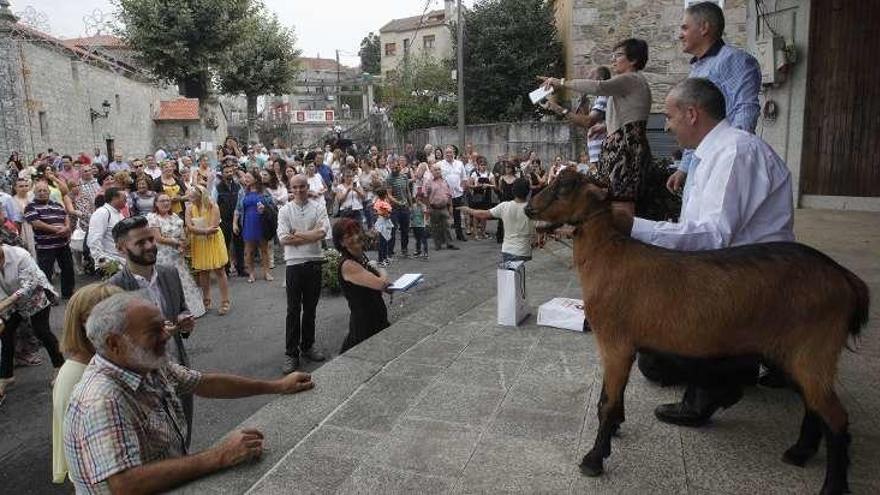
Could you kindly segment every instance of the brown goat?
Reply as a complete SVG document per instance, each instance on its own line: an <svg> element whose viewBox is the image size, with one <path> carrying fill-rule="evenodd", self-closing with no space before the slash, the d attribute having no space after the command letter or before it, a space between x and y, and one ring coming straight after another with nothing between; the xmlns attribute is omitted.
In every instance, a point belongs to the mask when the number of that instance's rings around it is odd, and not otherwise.
<svg viewBox="0 0 880 495"><path fill-rule="evenodd" d="M644 349L698 358L756 355L785 369L800 390L806 409L798 441L783 455L783 461L801 466L817 451L824 432L828 454L823 493L836 494L847 491L848 444L847 415L834 389L839 354L851 335L857 335L868 319L869 293L864 281L819 251L798 243L777 242L706 251L681 252L648 245L618 231L604 189L574 170L564 170L554 182L530 200L525 212L529 217L555 224L576 225L573 256L579 274L586 310L599 350L603 367L603 387L598 407L599 425L594 447L582 460L581 471L593 477L603 472L603 459L610 455L611 437L624 420L624 391L637 350ZM681 301L696 301L701 304L681 305Z"/></svg>

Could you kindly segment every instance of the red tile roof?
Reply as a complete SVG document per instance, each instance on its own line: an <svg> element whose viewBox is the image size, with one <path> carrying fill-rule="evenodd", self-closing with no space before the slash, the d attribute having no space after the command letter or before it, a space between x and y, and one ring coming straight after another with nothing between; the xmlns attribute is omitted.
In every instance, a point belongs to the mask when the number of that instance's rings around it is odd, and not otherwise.
<svg viewBox="0 0 880 495"><path fill-rule="evenodd" d="M303 69L305 70L318 71L337 71L337 66L336 61L332 59L305 57L300 57L299 60ZM339 67L342 72L350 69L342 64Z"/></svg>
<svg viewBox="0 0 880 495"><path fill-rule="evenodd" d="M439 26L445 24L445 10L435 10L426 13L424 16L415 16L397 19L392 20L380 28L380 32L399 32L410 31L426 27Z"/></svg>
<svg viewBox="0 0 880 495"><path fill-rule="evenodd" d="M199 120L199 100L195 98L182 98L174 100L164 101L160 101L160 108L158 114L152 119L155 121L174 121Z"/></svg>
<svg viewBox="0 0 880 495"><path fill-rule="evenodd" d="M126 43L119 37L111 35L97 35L97 36L74 38L62 40L66 46L91 47L120 48L127 48Z"/></svg>

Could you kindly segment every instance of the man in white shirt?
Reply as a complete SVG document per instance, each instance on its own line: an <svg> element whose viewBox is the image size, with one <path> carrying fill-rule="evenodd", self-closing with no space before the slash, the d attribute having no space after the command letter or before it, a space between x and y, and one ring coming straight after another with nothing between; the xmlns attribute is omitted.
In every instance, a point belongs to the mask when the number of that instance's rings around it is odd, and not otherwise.
<svg viewBox="0 0 880 495"><path fill-rule="evenodd" d="M468 178L464 166L461 161L455 159L455 152L453 146L449 145L445 149L444 156L444 160L440 162L440 166L443 177L449 185L452 197L453 213L453 226L456 234L456 238L460 241L466 242L467 238L463 234L461 220L461 212L460 207L464 206L464 192Z"/></svg>
<svg viewBox="0 0 880 495"><path fill-rule="evenodd" d="M679 250L709 250L762 242L793 241L793 199L790 173L781 158L759 137L731 126L725 119L725 101L723 93L709 79L689 78L674 87L666 99L667 126L682 147L695 149L694 155L699 164L693 171L693 189L684 202L679 222L658 222L634 218L631 231L632 237L651 244ZM706 423L717 409L731 406L742 397L742 384L753 383L759 370L755 359L734 359L694 361L642 352L638 366L648 378L663 382L665 377L676 376L685 380L702 377L701 386L689 385L682 402L659 406L654 413L661 421L686 426L698 426Z"/></svg>
<svg viewBox="0 0 880 495"><path fill-rule="evenodd" d="M286 283L287 305L286 328L286 360L284 368L285 375L294 371L300 366L300 355L312 361L322 361L326 358L314 347L316 308L320 297L322 282L322 258L321 241L330 230L330 224L323 198L309 199L309 182L304 175L297 175L291 178L289 191L293 194L293 199L283 206L278 212L277 233L278 239L284 247L284 256L286 264Z"/></svg>
<svg viewBox="0 0 880 495"><path fill-rule="evenodd" d="M109 262L114 261L124 264L125 258L119 251L113 238L112 229L123 217L121 211L126 205L126 195L124 191L115 187L111 187L104 193L105 204L96 210L91 216L89 223L88 234L86 242L97 267L101 267Z"/></svg>

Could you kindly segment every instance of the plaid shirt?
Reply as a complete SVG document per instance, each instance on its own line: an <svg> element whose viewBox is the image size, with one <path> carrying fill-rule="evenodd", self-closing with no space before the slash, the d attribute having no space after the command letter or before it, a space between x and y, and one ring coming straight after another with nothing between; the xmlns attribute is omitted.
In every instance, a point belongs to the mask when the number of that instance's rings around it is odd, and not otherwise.
<svg viewBox="0 0 880 495"><path fill-rule="evenodd" d="M756 59L746 51L730 46L719 40L700 58L692 57L689 78L706 78L716 85L724 95L726 104L726 119L732 127L754 133L760 111L758 96L761 83L760 67ZM684 150L682 161L679 169L688 172L693 160L693 150Z"/></svg>
<svg viewBox="0 0 880 495"><path fill-rule="evenodd" d="M65 419L64 448L70 471L69 475L78 493L103 493L109 491L108 480L113 475L134 467L165 459L186 455L185 442L187 425L179 395L193 392L201 379L201 373L170 362L158 370L142 375L120 367L96 354L72 393Z"/></svg>

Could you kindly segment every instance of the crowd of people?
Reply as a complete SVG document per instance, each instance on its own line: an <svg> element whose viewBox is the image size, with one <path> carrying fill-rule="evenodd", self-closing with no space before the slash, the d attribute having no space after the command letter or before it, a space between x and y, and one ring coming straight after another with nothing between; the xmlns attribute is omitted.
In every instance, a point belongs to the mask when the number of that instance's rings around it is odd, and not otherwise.
<svg viewBox="0 0 880 495"><path fill-rule="evenodd" d="M391 284L385 268L397 259L429 260L429 238L435 250L460 250L456 243L489 240L486 219L500 219L495 237L502 246L502 259L530 259L534 224L521 214L528 193L543 187L563 168L576 165L559 158L546 172L534 154L500 158L493 167L469 145L464 154L454 146L426 146L417 152L411 144L399 153L370 146L361 156L349 149L274 150L268 153L258 144L241 151L235 138L229 138L215 155L188 149L129 157L117 152L111 162L101 154L59 155L50 149L25 165L17 153L10 157L2 173L0 274L2 329L0 368L0 404L15 382L14 367L42 364L38 345L46 349L53 367L53 479L60 484L69 478L86 492L97 479L113 485L105 476L128 459L96 459L89 442L109 439L68 438L95 420L114 422L114 434L127 436L125 418L112 417L119 411L102 408L101 418L93 417L96 398L111 394L115 401L135 401L147 416L158 412L118 384L136 380L136 375L156 372L155 394L174 392L175 403L161 406L173 420L153 433L173 442L176 455L187 452L193 421L193 399L199 375L192 372L185 342L199 317L212 309L212 281L216 279L220 297L218 316L230 312L229 277L272 281L277 246L287 268L283 283L287 297L284 374L289 376L301 368L301 358L319 362L327 358L315 345L315 319L322 288L324 250L333 247L342 255L336 273L352 314L342 353L390 325L383 295ZM67 299L60 344L50 326L50 311ZM92 310L116 299L114 322L96 313L96 333L89 333ZM242 433L253 446L258 443L257 433ZM296 374L295 383L310 383L306 374ZM132 311L146 318L131 325ZM72 421L78 409L92 411ZM367 258L370 249L377 250L377 260ZM79 383L89 392L73 393ZM180 367L168 372L166 361ZM91 282L77 289L77 280ZM518 214L506 213L515 204ZM141 452L143 462L153 454Z"/></svg>
<svg viewBox="0 0 880 495"><path fill-rule="evenodd" d="M651 158L645 127L653 96L642 71L648 59L648 46L643 40L626 39L614 47L611 68L597 67L587 80L545 79L545 85L599 96L571 111L552 101L545 106L586 129L589 145L574 161L556 155L544 164L536 152L497 156L492 164L469 143L463 151L452 145L382 150L372 145L362 153L353 148L267 149L257 143L243 148L231 137L215 150L160 150L142 157L113 153L112 161L100 151L62 156L49 149L26 164L21 156L13 153L0 177L0 268L0 337L0 404L14 381L14 366L40 364L35 345L45 346L54 368L53 414L54 480L62 483L67 475L83 494L140 483L157 492L259 455L263 436L256 430L237 431L223 443L201 454L188 454L193 416L192 396L235 397L266 393L295 393L315 386L307 374L299 372L301 360L322 361L327 357L315 346L315 317L321 293L324 250L332 245L342 255L336 272L352 313L342 353L390 325L382 294L390 285L386 267L402 257L429 261L429 249L458 251L463 242L492 239L501 245L501 260L530 260L536 240L535 223L526 214L527 200L570 168L606 185L615 210L633 219L644 190L645 170ZM648 242L681 249L718 248L751 240L684 230L721 222L733 203L728 189L712 196L709 162L719 161L700 140L683 138L702 109L713 132L730 134L728 126L754 132L760 74L752 56L722 43L723 15L714 3L706 2L687 7L680 36L686 52L692 54L694 84L677 89L667 102L670 125L685 148L681 170L669 177L668 189L685 194L680 224L631 219L632 235ZM190 370L185 342L199 317L213 308L212 279L217 281L220 298L217 315L232 311L228 277L272 281L276 248L281 251L286 271L285 378L270 382ZM658 419L679 424L702 424L716 410L739 400L739 380L690 389L683 402L657 410ZM645 353L639 364L647 376L665 383L681 363ZM60 299L68 299L60 347L49 325L49 313ZM76 272L107 279L76 289ZM791 221L777 222L778 238L791 238ZM758 364L745 362L731 374L751 373ZM689 103L695 108L690 116L678 111ZM779 159L760 147L769 164ZM716 93L721 94L726 108L717 108ZM486 225L496 219L494 234Z"/></svg>

